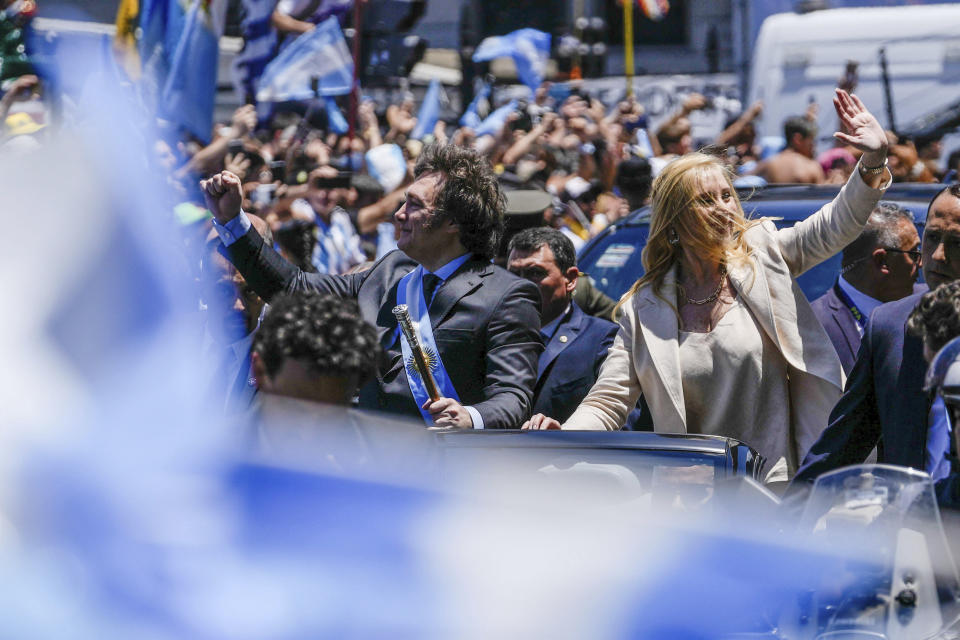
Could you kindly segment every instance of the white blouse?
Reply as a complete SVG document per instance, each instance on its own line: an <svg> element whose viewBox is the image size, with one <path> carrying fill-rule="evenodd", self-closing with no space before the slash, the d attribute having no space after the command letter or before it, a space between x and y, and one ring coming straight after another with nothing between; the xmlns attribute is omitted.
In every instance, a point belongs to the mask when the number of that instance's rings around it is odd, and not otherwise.
<svg viewBox="0 0 960 640"><path fill-rule="evenodd" d="M788 366L781 352L760 327L739 294L732 305L710 333L679 331L679 353L683 396L688 432L733 437L750 445L766 458L765 472L769 472L783 458L781 465L785 464L789 438L790 413L788 381Z"/></svg>

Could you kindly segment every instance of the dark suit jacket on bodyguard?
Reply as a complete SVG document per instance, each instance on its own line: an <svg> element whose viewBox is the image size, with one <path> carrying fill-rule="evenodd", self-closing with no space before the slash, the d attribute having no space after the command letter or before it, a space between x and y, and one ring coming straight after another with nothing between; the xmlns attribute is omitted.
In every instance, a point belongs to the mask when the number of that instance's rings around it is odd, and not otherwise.
<svg viewBox="0 0 960 640"><path fill-rule="evenodd" d="M576 303L572 302L570 312L560 324L540 357L533 412L545 414L562 422L568 419L595 382L601 366L616 335L618 327L615 323L585 314Z"/></svg>
<svg viewBox="0 0 960 640"><path fill-rule="evenodd" d="M431 324L442 361L463 405L474 407L481 415L485 428L516 428L530 416L538 355L543 348L539 333L539 292L535 285L483 260L471 258L437 289L430 307ZM253 288L267 301L279 293L301 290L317 290L357 300L363 318L376 328L386 354L375 379L360 391L360 407L419 416L419 411L409 388L396 330L397 322L392 312L400 279L418 265L401 251L390 252L365 272L342 276L333 276L304 272L284 260L252 229L227 249L233 263Z"/></svg>
<svg viewBox="0 0 960 640"><path fill-rule="evenodd" d="M835 291L838 285L834 284L826 293L811 304L815 314L822 324L835 348L840 359L845 374L849 376L856 360L861 341L861 336L852 313L841 300ZM927 291L926 285L915 284L913 288L913 294L921 294Z"/></svg>
<svg viewBox="0 0 960 640"><path fill-rule="evenodd" d="M838 354L844 373L849 376L853 367L860 346L861 338L857 324L851 312L836 294L836 284L822 296L811 303L814 313L823 326Z"/></svg>
<svg viewBox="0 0 960 640"><path fill-rule="evenodd" d="M863 463L874 446L878 446L878 462L924 469L929 401L921 390L926 369L920 338L906 334L906 321L923 293L916 294L878 307L868 320L858 356L841 398L831 413L828 426L806 456L794 480L794 484L812 483L818 475L847 465Z"/></svg>

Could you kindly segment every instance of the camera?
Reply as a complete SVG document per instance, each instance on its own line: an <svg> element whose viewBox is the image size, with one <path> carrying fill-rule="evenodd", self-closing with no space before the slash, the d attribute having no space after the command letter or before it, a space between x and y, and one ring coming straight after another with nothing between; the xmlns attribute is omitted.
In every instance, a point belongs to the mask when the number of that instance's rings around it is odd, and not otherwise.
<svg viewBox="0 0 960 640"><path fill-rule="evenodd" d="M227 152L228 154L235 157L238 154L244 152L244 146L242 140L232 140L228 143Z"/></svg>

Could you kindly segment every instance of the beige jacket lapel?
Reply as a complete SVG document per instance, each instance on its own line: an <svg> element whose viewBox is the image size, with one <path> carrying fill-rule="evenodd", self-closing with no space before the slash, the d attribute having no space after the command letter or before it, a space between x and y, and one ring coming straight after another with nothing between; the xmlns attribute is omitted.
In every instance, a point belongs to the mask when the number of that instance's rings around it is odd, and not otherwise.
<svg viewBox="0 0 960 640"><path fill-rule="evenodd" d="M752 239L755 250L750 259L755 268L748 262L730 267L728 274L732 283L764 332L768 336L791 367L818 377L841 389L844 383L843 373L831 342L813 313L812 309L782 261L770 257L770 239L755 232Z"/></svg>
<svg viewBox="0 0 960 640"><path fill-rule="evenodd" d="M769 290L769 285L763 268L755 262L756 258L752 257L740 265L731 265L728 269L728 278L743 302L747 306L762 329L782 353L783 349L777 329L775 316Z"/></svg>
<svg viewBox="0 0 960 640"><path fill-rule="evenodd" d="M656 296L651 287L643 287L635 299L634 307L645 349L635 349L636 354L645 354L647 358L640 357L636 360L637 374L653 413L658 416L656 432L686 433L686 422L680 366L678 339L678 319L675 310L664 300ZM666 274L661 291L668 297L674 295L676 280L676 266ZM661 406L654 409L654 404Z"/></svg>

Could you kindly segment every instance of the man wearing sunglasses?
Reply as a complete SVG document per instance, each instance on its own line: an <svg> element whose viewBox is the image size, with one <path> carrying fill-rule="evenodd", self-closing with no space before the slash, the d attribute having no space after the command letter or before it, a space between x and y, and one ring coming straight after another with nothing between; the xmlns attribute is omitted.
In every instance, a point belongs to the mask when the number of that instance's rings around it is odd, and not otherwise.
<svg viewBox="0 0 960 640"><path fill-rule="evenodd" d="M922 388L926 367L921 339L906 332L907 320L923 294L919 293L878 307L868 319L857 358L841 398L831 413L828 426L807 454L790 487L786 504L796 506L801 503L807 487L821 474L846 465L862 463L875 445L878 451L878 462L912 467L935 475L943 453L929 450L930 435L942 431L943 411L938 411ZM932 200L928 210L921 248L921 266L926 284L932 289L960 278L960 184L953 184L940 191Z"/></svg>
<svg viewBox="0 0 960 640"><path fill-rule="evenodd" d="M834 286L811 304L814 311L830 338L838 354L845 374L850 375L867 321L874 309L885 303L912 295L919 270L920 256L920 240L910 211L892 202L880 201L859 237L843 250L842 269Z"/></svg>

